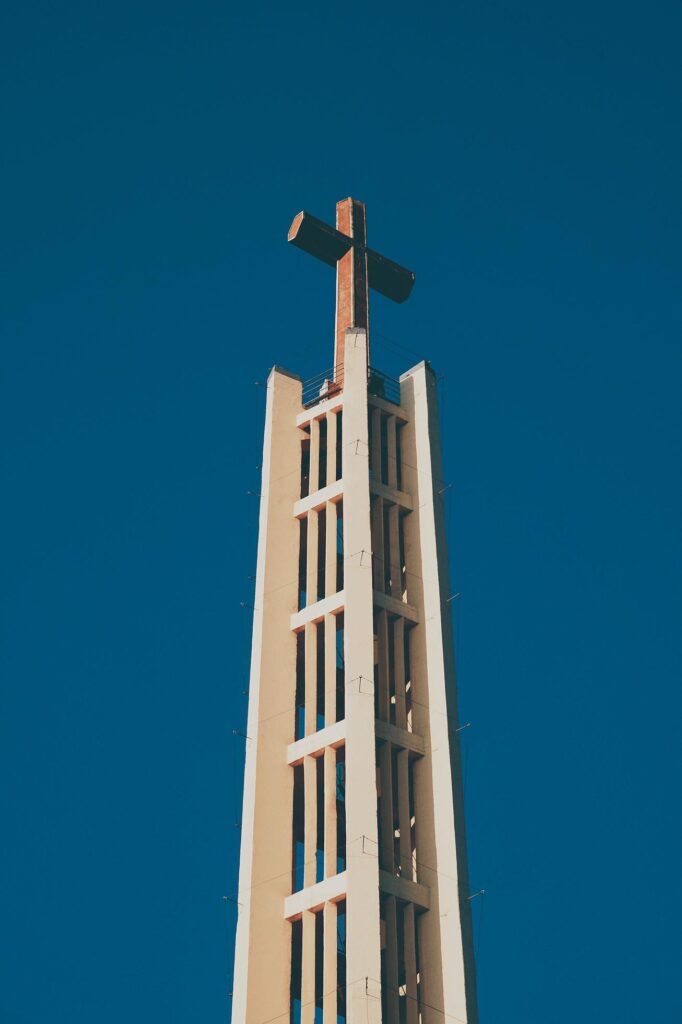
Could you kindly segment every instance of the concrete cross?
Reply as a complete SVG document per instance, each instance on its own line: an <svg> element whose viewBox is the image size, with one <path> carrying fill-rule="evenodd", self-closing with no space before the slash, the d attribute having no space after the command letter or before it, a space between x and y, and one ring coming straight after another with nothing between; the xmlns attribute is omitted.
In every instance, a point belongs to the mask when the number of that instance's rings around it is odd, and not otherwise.
<svg viewBox="0 0 682 1024"><path fill-rule="evenodd" d="M335 348L335 376L343 369L345 333L350 326L369 330L369 287L399 303L404 302L409 296L415 280L414 274L367 247L365 204L348 197L336 204L336 230L304 211L296 215L289 230L288 241L337 269ZM369 339L367 348L369 357Z"/></svg>

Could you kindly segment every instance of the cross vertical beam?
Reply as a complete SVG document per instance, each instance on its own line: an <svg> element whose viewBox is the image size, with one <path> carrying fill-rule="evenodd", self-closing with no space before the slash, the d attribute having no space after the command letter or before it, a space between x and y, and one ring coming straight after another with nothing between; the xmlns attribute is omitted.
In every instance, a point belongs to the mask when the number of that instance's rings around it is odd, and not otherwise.
<svg viewBox="0 0 682 1024"><path fill-rule="evenodd" d="M369 296L366 241L366 213L365 204L350 197L336 203L336 228L354 242L349 249L337 262L335 347L334 370L344 366L345 344L345 332L353 326L367 331L367 361L369 366Z"/></svg>

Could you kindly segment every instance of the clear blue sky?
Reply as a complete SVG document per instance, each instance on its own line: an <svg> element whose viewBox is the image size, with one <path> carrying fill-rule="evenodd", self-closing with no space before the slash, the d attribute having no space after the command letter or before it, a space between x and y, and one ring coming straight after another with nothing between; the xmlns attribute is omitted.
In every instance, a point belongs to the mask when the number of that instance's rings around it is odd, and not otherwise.
<svg viewBox="0 0 682 1024"><path fill-rule="evenodd" d="M351 193L367 203L371 245L415 270L418 284L405 307L373 299L374 363L396 374L426 355L442 376L445 454L462 705L466 734L466 794L473 885L487 890L476 910L482 1024L680 1024L680 455L681 84L679 4L658 2L300 3L25 2L7 5L2 32L2 517L2 930L0 1016L6 1024L219 1024L225 1020L234 916L220 898L236 888L239 794L245 681L255 549L258 486L265 375L274 361L309 376L332 363L333 273L284 243L290 219L301 207L330 220L336 200Z"/></svg>

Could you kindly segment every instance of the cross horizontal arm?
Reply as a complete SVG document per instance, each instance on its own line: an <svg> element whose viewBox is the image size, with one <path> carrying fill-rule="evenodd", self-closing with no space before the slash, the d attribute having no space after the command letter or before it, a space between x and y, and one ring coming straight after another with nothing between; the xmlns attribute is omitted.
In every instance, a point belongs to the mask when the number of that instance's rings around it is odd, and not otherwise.
<svg viewBox="0 0 682 1024"><path fill-rule="evenodd" d="M331 266L335 268L339 259L348 252L353 244L352 239L306 212L302 210L294 219L288 233L288 241Z"/></svg>
<svg viewBox="0 0 682 1024"><path fill-rule="evenodd" d="M353 239L328 225L303 210L294 219L288 233L288 241L331 266L335 267L340 259L356 244ZM409 296L415 281L415 274L371 249L367 249L367 271L369 287L398 303L404 302Z"/></svg>

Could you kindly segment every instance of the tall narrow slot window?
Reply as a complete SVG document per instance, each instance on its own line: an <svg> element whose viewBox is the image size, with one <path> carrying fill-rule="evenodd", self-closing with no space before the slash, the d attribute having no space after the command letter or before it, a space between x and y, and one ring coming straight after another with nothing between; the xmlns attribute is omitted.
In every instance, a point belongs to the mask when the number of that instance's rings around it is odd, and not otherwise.
<svg viewBox="0 0 682 1024"><path fill-rule="evenodd" d="M314 1016L315 1024L322 1024L323 1020L323 1000L324 996L323 981L324 945L323 910L319 910L315 915L315 1011Z"/></svg>
<svg viewBox="0 0 682 1024"><path fill-rule="evenodd" d="M318 730L324 728L325 722L325 625L324 620L316 625L316 725Z"/></svg>
<svg viewBox="0 0 682 1024"><path fill-rule="evenodd" d="M326 418L322 418L319 424L319 488L323 488L327 482L327 423Z"/></svg>
<svg viewBox="0 0 682 1024"><path fill-rule="evenodd" d="M337 908L337 1024L341 1024L347 1020L346 999L346 904L345 900L338 903Z"/></svg>
<svg viewBox="0 0 682 1024"><path fill-rule="evenodd" d="M336 749L336 802L337 824L337 872L340 873L346 869L346 815L345 792L345 745Z"/></svg>
<svg viewBox="0 0 682 1024"><path fill-rule="evenodd" d="M326 524L327 522L326 509L319 509L318 516L318 533L317 556L317 600L322 600L326 595Z"/></svg>
<svg viewBox="0 0 682 1024"><path fill-rule="evenodd" d="M410 877L409 872L401 862L401 825L399 813L400 804L399 793L398 749L392 745L391 750L391 767L392 789L393 817L394 855L395 875Z"/></svg>
<svg viewBox="0 0 682 1024"><path fill-rule="evenodd" d="M383 589L385 593L391 594L391 580L392 576L396 571L396 567L391 565L391 519L389 505L383 504L383 560L384 570Z"/></svg>
<svg viewBox="0 0 682 1024"><path fill-rule="evenodd" d="M335 455L336 459L336 480L342 480L342 458L343 442L342 438L343 420L343 414L341 410L335 415L337 416L336 423L337 430L336 435L336 451Z"/></svg>
<svg viewBox="0 0 682 1024"><path fill-rule="evenodd" d="M302 963L302 919L291 922L291 970L290 993L290 1024L300 1024L301 1018Z"/></svg>
<svg viewBox="0 0 682 1024"><path fill-rule="evenodd" d="M295 706L295 741L303 738L305 734L305 632L302 630L296 634L296 683Z"/></svg>
<svg viewBox="0 0 682 1024"><path fill-rule="evenodd" d="M389 617L388 620L388 677L389 689L390 711L390 720L392 724L396 724L396 693L395 670L395 618Z"/></svg>
<svg viewBox="0 0 682 1024"><path fill-rule="evenodd" d="M336 554L337 558L336 571L336 592L342 590L344 586L344 571L343 526L343 501L338 501L336 508L337 517L336 520Z"/></svg>
<svg viewBox="0 0 682 1024"><path fill-rule="evenodd" d="M409 804L410 826L410 845L412 862L409 876L414 882L418 880L417 864L416 825L416 808L414 778L414 770L415 762L411 758L408 763L408 782Z"/></svg>
<svg viewBox="0 0 682 1024"><path fill-rule="evenodd" d="M345 671L344 648L344 618L343 613L336 616L336 721L342 721L345 716Z"/></svg>
<svg viewBox="0 0 682 1024"><path fill-rule="evenodd" d="M320 757L315 760L316 774L317 806L316 835L316 882L321 882L324 878L324 807L325 803L324 780L324 757Z"/></svg>
<svg viewBox="0 0 682 1024"><path fill-rule="evenodd" d="M310 438L302 440L301 447L301 479L300 498L307 497L309 493L310 471Z"/></svg>
<svg viewBox="0 0 682 1024"><path fill-rule="evenodd" d="M368 406L368 442L369 464L369 478L373 479L373 471L372 466L373 460L372 456L373 446L373 411L372 406Z"/></svg>
<svg viewBox="0 0 682 1024"><path fill-rule="evenodd" d="M292 892L300 891L304 886L304 861L305 857L304 844L305 822L304 795L304 773L303 764L294 765L293 828L292 875Z"/></svg>
<svg viewBox="0 0 682 1024"><path fill-rule="evenodd" d="M303 517L299 522L299 556L298 579L298 606L299 610L305 607L307 602L307 518Z"/></svg>
<svg viewBox="0 0 682 1024"><path fill-rule="evenodd" d="M381 456L381 480L384 484L388 484L388 461L389 457L388 450L388 421L386 416L381 415L381 434L380 438Z"/></svg>
<svg viewBox="0 0 682 1024"><path fill-rule="evenodd" d="M410 659L410 631L405 623L403 649L405 684L406 714L408 731L413 731L413 708L414 686L412 679Z"/></svg>

